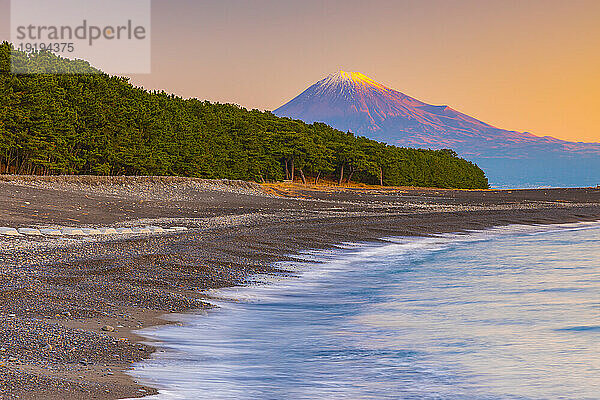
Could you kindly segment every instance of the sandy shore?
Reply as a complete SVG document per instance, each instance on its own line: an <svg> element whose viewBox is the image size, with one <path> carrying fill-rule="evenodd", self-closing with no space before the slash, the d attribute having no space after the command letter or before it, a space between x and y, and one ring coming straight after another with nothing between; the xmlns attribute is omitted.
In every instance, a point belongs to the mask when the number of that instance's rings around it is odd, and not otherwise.
<svg viewBox="0 0 600 400"><path fill-rule="evenodd" d="M289 254L309 248L325 248L344 241L374 241L386 236L413 235L461 231L515 223L544 224L600 220L600 189L515 190L511 191L462 191L397 188L318 188L287 184L261 186L241 182L196 180L177 178L95 178L91 177L19 178L0 176L0 226L12 227L185 226L189 231L156 235L129 235L79 238L17 237L0 236L0 398L42 399L111 399L142 396L156 392L153 388L140 386L124 373L133 363L148 357L155 349L140 343L133 330L164 323L160 315L209 307L202 290L242 284L254 273L281 273L273 269L273 262L285 260ZM108 325L114 328L110 333L101 329Z"/></svg>

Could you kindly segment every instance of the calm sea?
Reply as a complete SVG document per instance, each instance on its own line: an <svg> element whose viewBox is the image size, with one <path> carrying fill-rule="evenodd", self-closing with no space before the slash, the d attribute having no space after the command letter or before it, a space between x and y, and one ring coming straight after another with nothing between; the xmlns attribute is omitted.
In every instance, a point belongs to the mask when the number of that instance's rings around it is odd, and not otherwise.
<svg viewBox="0 0 600 400"><path fill-rule="evenodd" d="M250 287L213 292L220 307L201 316L181 316L185 324L143 331L145 336L163 342L165 347L151 361L137 366L133 374L137 379L161 388L161 399L600 399L600 224L587 223L549 227L512 226L484 231L427 238L394 238L381 245L347 245L333 251L305 254L301 263L284 265L296 269L298 277L276 280Z"/></svg>

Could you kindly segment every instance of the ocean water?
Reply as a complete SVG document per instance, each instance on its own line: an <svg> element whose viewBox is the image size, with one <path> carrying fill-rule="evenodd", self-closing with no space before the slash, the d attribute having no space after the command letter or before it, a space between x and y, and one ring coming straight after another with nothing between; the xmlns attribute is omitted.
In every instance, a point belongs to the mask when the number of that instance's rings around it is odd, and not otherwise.
<svg viewBox="0 0 600 400"><path fill-rule="evenodd" d="M431 238L391 238L384 244L349 244L332 251L305 254L299 262L284 265L296 269L296 278L275 279L255 286L213 292L219 307L200 316L182 315L183 326L171 326L143 331L144 336L162 342L164 347L151 361L138 365L132 373L139 380L160 388L160 399L600 399L600 223L586 223L547 227L513 226L466 234L444 235Z"/></svg>

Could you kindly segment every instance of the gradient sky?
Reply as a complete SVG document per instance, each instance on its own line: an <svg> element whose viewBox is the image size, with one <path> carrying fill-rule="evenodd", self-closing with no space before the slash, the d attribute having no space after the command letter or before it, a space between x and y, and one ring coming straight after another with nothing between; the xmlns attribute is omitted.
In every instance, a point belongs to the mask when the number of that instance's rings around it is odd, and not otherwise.
<svg viewBox="0 0 600 400"><path fill-rule="evenodd" d="M299 1L277 0L154 0L152 25L153 51L152 75L132 75L132 82L150 89L161 89L184 96L239 104L248 108L273 109L286 102L316 81L337 70L359 71L393 88L431 104L444 104L499 127L577 141L600 141L600 0L540 0L536 1L488 0L394 0L309 0ZM8 0L0 0L0 40L8 39Z"/></svg>

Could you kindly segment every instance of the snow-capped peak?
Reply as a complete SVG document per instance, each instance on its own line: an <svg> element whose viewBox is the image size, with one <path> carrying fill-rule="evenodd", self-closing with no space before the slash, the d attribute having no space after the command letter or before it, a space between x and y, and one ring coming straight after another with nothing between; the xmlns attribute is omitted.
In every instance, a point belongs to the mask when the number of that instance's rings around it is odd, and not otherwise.
<svg viewBox="0 0 600 400"><path fill-rule="evenodd" d="M331 74L318 83L325 89L339 88L343 87L345 88L361 86L366 87L370 87L381 90L387 90L389 89L364 74L357 72L349 72L341 70L332 74Z"/></svg>
<svg viewBox="0 0 600 400"><path fill-rule="evenodd" d="M496 135L505 136L497 128L445 106L438 106L425 103L393 89L389 88L361 73L341 70L322 79L285 105L275 110L275 114L303 120L309 122L326 122L341 130L349 130L364 134L371 133L379 135L383 132L419 132L425 137L435 131L444 137L443 146L449 147L455 143L451 136L451 132L456 132L463 139L463 135L480 136L484 133L492 136ZM516 135L525 141L531 140L520 133ZM507 136L516 136L512 132Z"/></svg>

